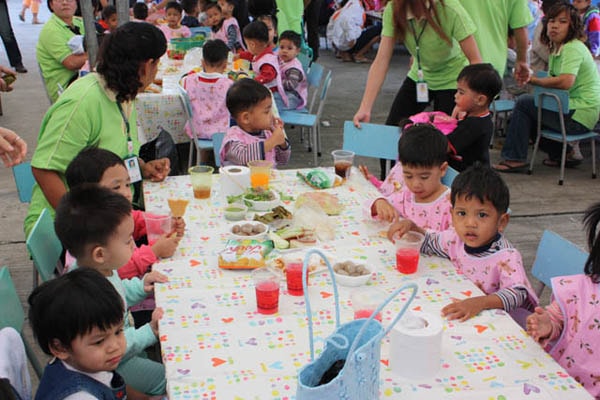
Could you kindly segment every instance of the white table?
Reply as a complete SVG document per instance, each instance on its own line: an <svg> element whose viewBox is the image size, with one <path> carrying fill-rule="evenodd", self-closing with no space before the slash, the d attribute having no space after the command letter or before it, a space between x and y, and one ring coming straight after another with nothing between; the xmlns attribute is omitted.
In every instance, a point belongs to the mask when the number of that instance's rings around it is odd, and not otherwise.
<svg viewBox="0 0 600 400"><path fill-rule="evenodd" d="M282 284L279 313L270 317L256 313L254 288L247 271L227 271L217 268L217 254L226 244L228 223L223 216L224 201L220 197L217 174L212 200L193 200L188 176L170 177L163 183L146 183L143 189L148 210L168 212L167 197L182 197L191 199L186 215L187 231L175 256L157 263L155 268L169 276L169 283L156 286L156 304L164 308L165 314L160 323L160 338L167 376L170 399L291 399L295 398L297 370L309 362L308 332L303 298L288 295ZM395 375L388 366L389 342L385 338L382 347L380 398L417 399L590 399L586 391L571 377L502 310L485 311L465 323L445 321L444 326L441 367L435 377L423 380L411 380ZM453 299L481 294L474 284L456 272L448 261L432 257L422 257L416 275L404 276L396 271L393 246L385 238L385 226L363 219L361 207L364 200L377 195L377 191L354 170L351 179L342 186L331 191L337 194L346 207L342 215L333 218L337 224L336 240L319 246L332 256L356 259L375 267L377 272L368 283L389 292L408 280L419 285L419 293L411 307L436 314ZM309 291L313 309L316 336L327 337L334 329L334 310L331 284L326 273L311 276ZM294 170L278 171L273 186L284 193L296 196L311 189L296 178ZM349 300L350 288L340 287L342 324L353 318ZM403 303L397 302L383 312L383 324L388 323Z"/></svg>

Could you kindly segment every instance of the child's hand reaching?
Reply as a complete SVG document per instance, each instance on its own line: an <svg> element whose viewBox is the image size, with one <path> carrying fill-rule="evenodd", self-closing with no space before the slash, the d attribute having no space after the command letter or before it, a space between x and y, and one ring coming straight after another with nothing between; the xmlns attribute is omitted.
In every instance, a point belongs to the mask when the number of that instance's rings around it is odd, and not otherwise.
<svg viewBox="0 0 600 400"><path fill-rule="evenodd" d="M164 313L163 309L159 307L156 307L152 313L150 324L150 326L152 330L156 337L160 336L159 335L158 328L158 323L160 319L161 319Z"/></svg>
<svg viewBox="0 0 600 400"><path fill-rule="evenodd" d="M173 217L172 220L172 226L174 230L176 233L177 237L181 237L184 235L185 231L186 224L184 219L181 217Z"/></svg>
<svg viewBox="0 0 600 400"><path fill-rule="evenodd" d="M376 200L373 204L371 208L371 212L372 216L376 217L380 220L388 222L394 222L398 217L398 211L385 199L381 198Z"/></svg>
<svg viewBox="0 0 600 400"><path fill-rule="evenodd" d="M545 309L541 307L536 307L533 313L527 317L526 322L526 328L527 332L534 340L538 342L550 336L552 331L552 327L549 313Z"/></svg>
<svg viewBox="0 0 600 400"><path fill-rule="evenodd" d="M441 310L442 316L446 317L449 320L454 320L458 319L461 323L479 314L482 310L491 309L502 309L503 305L502 301L498 295L491 294L489 295L479 296L462 300L454 299L452 303L446 306Z"/></svg>
<svg viewBox="0 0 600 400"><path fill-rule="evenodd" d="M359 165L358 168L359 170L365 178L366 180L370 180L371 175L367 167L368 166L363 165Z"/></svg>
<svg viewBox="0 0 600 400"><path fill-rule="evenodd" d="M418 227L412 220L406 219L402 219L394 222L388 229L387 236L389 240L393 242L395 236L402 237L406 233L410 231L416 231L425 234L425 231Z"/></svg>
<svg viewBox="0 0 600 400"><path fill-rule="evenodd" d="M151 247L153 252L157 257L162 258L170 257L174 254L181 239L177 227L176 227L174 231L169 234L162 235ZM185 221L183 227L185 228ZM183 222L183 218L178 218L181 219Z"/></svg>
<svg viewBox="0 0 600 400"><path fill-rule="evenodd" d="M152 271L146 274L145 274L143 278L144 290L147 293L152 293L154 289L154 283L164 283L168 282L168 278L166 275L162 274L157 271Z"/></svg>

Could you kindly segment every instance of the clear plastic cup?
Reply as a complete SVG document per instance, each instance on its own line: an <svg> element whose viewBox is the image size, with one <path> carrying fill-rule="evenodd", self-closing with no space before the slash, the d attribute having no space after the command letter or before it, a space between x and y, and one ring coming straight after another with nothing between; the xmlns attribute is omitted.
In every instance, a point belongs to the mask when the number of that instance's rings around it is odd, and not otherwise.
<svg viewBox="0 0 600 400"><path fill-rule="evenodd" d="M304 295L304 289L302 280L303 260L299 258L297 259L292 259L284 260L285 266L285 270L287 287L287 291L289 295L296 296L300 296ZM308 285L308 273L307 275L306 287Z"/></svg>
<svg viewBox="0 0 600 400"><path fill-rule="evenodd" d="M354 319L369 318L375 311L386 299L386 293L379 289L372 287L364 287L353 291L352 291L350 296L354 313ZM381 322L382 320L381 314L378 314L373 318Z"/></svg>
<svg viewBox="0 0 600 400"><path fill-rule="evenodd" d="M409 231L401 237L395 237L396 253L396 267L398 271L404 274L412 274L417 271L421 246L425 236L419 232Z"/></svg>
<svg viewBox="0 0 600 400"><path fill-rule="evenodd" d="M193 166L194 167L189 168L189 172L193 190L194 198L199 199L209 199L211 194L213 167L201 165Z"/></svg>
<svg viewBox="0 0 600 400"><path fill-rule="evenodd" d="M154 244L162 235L170 233L172 228L172 223L170 215L157 215L146 213L144 213L144 217L146 225L147 237L149 245Z"/></svg>
<svg viewBox="0 0 600 400"><path fill-rule="evenodd" d="M247 163L250 170L250 182L252 188L259 188L268 189L270 179L271 171L273 164L271 161L263 160L254 160Z"/></svg>
<svg viewBox="0 0 600 400"><path fill-rule="evenodd" d="M335 150L331 153L334 160L334 165L335 173L339 176L344 179L350 178L351 168L353 164L355 152L344 150Z"/></svg>
<svg viewBox="0 0 600 400"><path fill-rule="evenodd" d="M254 282L255 288L257 307L257 311L262 314L274 314L278 312L280 286L281 274L269 268L260 268L252 271L252 277Z"/></svg>

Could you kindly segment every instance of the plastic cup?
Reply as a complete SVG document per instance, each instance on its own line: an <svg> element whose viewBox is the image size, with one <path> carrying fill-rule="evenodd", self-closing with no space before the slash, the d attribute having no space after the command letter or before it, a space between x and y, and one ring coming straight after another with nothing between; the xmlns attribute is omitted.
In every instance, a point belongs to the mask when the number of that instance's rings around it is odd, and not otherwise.
<svg viewBox="0 0 600 400"><path fill-rule="evenodd" d="M193 189L194 198L199 199L206 199L210 198L211 192L213 167L208 166L200 165L189 168L189 172Z"/></svg>
<svg viewBox="0 0 600 400"><path fill-rule="evenodd" d="M295 296L300 296L304 295L302 279L303 261L300 259L291 260L285 261L285 268L287 287L288 294ZM308 286L308 273L307 275L306 286Z"/></svg>
<svg viewBox="0 0 600 400"><path fill-rule="evenodd" d="M252 277L254 281L256 295L257 311L262 314L273 314L278 312L280 280L281 278L280 274L268 268L260 268L252 271Z"/></svg>
<svg viewBox="0 0 600 400"><path fill-rule="evenodd" d="M425 236L420 233L412 231L409 231L401 237L395 237L396 251L396 267L398 271L404 274L412 274L417 271L419 259L420 249Z"/></svg>
<svg viewBox="0 0 600 400"><path fill-rule="evenodd" d="M273 164L271 161L263 160L254 160L247 163L250 170L250 182L252 188L259 188L268 189L271 171Z"/></svg>
<svg viewBox="0 0 600 400"><path fill-rule="evenodd" d="M339 176L344 179L350 178L351 168L353 164L355 152L344 150L335 150L331 153L334 160L334 165L335 173Z"/></svg>
<svg viewBox="0 0 600 400"><path fill-rule="evenodd" d="M155 243L162 235L171 233L171 215L156 215L145 213L144 216L146 227L148 243L151 245Z"/></svg>
<svg viewBox="0 0 600 400"><path fill-rule="evenodd" d="M362 288L352 291L350 296L354 313L354 319L369 318L375 311L386 299L386 293L378 289L366 287L367 288ZM380 313L373 318L380 322L383 320Z"/></svg>

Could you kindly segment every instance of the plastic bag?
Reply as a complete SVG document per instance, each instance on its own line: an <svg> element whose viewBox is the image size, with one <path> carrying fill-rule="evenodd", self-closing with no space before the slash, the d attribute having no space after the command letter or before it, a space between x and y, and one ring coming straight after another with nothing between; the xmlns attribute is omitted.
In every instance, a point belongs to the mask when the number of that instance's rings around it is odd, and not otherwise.
<svg viewBox="0 0 600 400"><path fill-rule="evenodd" d="M335 225L318 203L312 199L308 199L298 204L297 202L294 214L294 226L314 231L318 239L323 242L330 241L335 239Z"/></svg>

